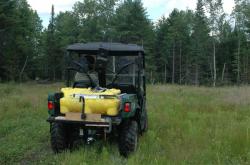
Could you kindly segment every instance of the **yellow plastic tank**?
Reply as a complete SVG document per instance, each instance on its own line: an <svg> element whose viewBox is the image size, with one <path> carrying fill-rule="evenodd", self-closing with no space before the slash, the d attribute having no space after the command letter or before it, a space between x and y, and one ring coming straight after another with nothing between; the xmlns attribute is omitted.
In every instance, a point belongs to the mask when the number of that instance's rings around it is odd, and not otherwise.
<svg viewBox="0 0 250 165"><path fill-rule="evenodd" d="M66 114L68 112L81 112L83 104L82 101L80 103L80 97L84 97L85 101L85 113L92 114L101 114L105 115L114 116L118 115L119 110L120 100L118 96L121 92L120 90L116 89L107 89L103 91L97 91L93 90L90 88L62 88L60 91L64 93L64 97L60 99L60 110L62 114Z"/></svg>

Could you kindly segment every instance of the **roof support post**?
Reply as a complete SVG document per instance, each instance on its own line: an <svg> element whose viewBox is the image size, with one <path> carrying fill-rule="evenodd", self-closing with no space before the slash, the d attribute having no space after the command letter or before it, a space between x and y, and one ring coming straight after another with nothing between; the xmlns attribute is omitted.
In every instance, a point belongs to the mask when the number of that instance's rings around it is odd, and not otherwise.
<svg viewBox="0 0 250 165"><path fill-rule="evenodd" d="M102 87L106 87L106 70L107 60L107 56L108 52L104 49L100 48L99 51L99 55L97 56L96 65L98 73L99 85Z"/></svg>

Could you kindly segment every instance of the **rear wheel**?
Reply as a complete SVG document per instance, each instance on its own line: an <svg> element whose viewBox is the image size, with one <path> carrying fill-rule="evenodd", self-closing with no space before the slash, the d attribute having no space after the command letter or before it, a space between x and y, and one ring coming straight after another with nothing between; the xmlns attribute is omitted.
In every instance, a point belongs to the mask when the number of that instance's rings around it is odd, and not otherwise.
<svg viewBox="0 0 250 165"><path fill-rule="evenodd" d="M60 153L66 149L68 148L68 147L67 130L65 126L66 125L64 125L60 123L51 123L51 146L54 152L56 153Z"/></svg>
<svg viewBox="0 0 250 165"><path fill-rule="evenodd" d="M79 129L73 125L67 125L60 123L51 123L51 144L52 148L55 153L60 153L65 150L67 149L71 149L75 148L79 138Z"/></svg>
<svg viewBox="0 0 250 165"><path fill-rule="evenodd" d="M121 125L121 129L119 135L119 150L121 155L127 157L132 152L136 151L138 143L138 125L136 121L132 120L127 120L129 121L124 121Z"/></svg>

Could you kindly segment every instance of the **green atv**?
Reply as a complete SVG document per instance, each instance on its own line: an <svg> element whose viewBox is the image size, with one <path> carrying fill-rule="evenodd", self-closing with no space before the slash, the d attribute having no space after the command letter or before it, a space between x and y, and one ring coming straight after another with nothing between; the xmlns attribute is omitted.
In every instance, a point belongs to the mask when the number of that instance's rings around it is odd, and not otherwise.
<svg viewBox="0 0 250 165"><path fill-rule="evenodd" d="M48 108L49 118L46 120L50 123L51 143L52 148L55 153L59 153L66 149L72 149L78 141L90 143L98 139L106 139L110 137L117 137L120 154L126 157L137 149L138 140L138 136L147 130L148 126L148 121L147 117L146 104L145 65L145 54L143 48L133 44L111 43L101 43L79 43L67 46L67 54L65 60L67 64L66 70L67 86L57 93L49 94L48 99Z"/></svg>

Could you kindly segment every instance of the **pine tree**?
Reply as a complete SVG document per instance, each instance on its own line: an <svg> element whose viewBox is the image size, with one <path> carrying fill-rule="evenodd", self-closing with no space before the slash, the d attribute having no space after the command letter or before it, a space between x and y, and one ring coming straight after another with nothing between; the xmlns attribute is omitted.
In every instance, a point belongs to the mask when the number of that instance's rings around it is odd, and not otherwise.
<svg viewBox="0 0 250 165"><path fill-rule="evenodd" d="M240 84L242 81L245 82L247 81L248 73L247 73L249 69L248 68L249 55L247 52L248 47L248 43L246 34L247 28L247 16L245 12L247 9L249 5L249 2L246 0L235 0L235 8L233 12L233 15L235 19L235 23L234 32L236 34L237 38L237 43L234 52L234 56L233 65L234 69L233 70L235 74L237 84Z"/></svg>
<svg viewBox="0 0 250 165"><path fill-rule="evenodd" d="M47 68L47 73L50 80L56 80L56 72L60 59L58 58L57 57L57 53L56 49L57 45L55 33L55 16L54 5L52 5L51 12L51 16L47 31L46 32L46 51L47 63L48 67ZM57 61L58 59L59 61Z"/></svg>
<svg viewBox="0 0 250 165"><path fill-rule="evenodd" d="M194 83L197 85L201 83L207 83L207 81L209 81L210 74L209 73L209 69L207 68L211 68L211 62L209 67L209 61L207 48L208 44L209 36L209 30L207 17L205 16L204 5L203 1L202 0L198 0L196 10L194 21L194 24L192 36L192 48L193 56L191 60L192 60L193 68L195 75L193 75L191 79L194 79Z"/></svg>
<svg viewBox="0 0 250 165"><path fill-rule="evenodd" d="M9 72L9 68L7 63L8 57L8 53L6 52L11 43L10 42L11 37L10 35L11 31L15 26L17 20L14 19L15 14L16 10L16 3L15 1L7 0L1 0L0 3L0 23L1 21L0 28L0 52L0 81L8 79Z"/></svg>
<svg viewBox="0 0 250 165"><path fill-rule="evenodd" d="M1 15L0 16L1 22L0 29L1 37L0 41L1 43L1 58L4 58L0 62L3 63L1 68L4 70L3 79L10 80L17 80L21 81L23 77L29 77L32 73L32 71L27 71L27 68L32 66L34 57L37 56L38 51L37 50L39 46L39 40L41 29L41 22L36 12L31 9L26 0L18 0L14 1L4 1L6 2L1 1L0 4Z"/></svg>
<svg viewBox="0 0 250 165"><path fill-rule="evenodd" d="M214 88L216 86L217 76L217 66L216 61L217 61L216 57L217 51L217 43L219 43L220 29L219 29L220 27L223 23L225 16L225 12L224 14L222 0L207 0L207 1L209 8L210 17L209 19L211 32L212 36L213 50L213 56L212 60L213 66L213 84Z"/></svg>
<svg viewBox="0 0 250 165"><path fill-rule="evenodd" d="M147 67L149 72L152 72L154 68L153 63L153 55L154 35L153 26L152 22L148 19L146 10L143 6L141 0L126 0L120 4L119 5L116 10L116 12L113 21L113 26L115 30L116 38L115 36L114 41L124 42L128 43L132 43L145 46L146 51Z"/></svg>

